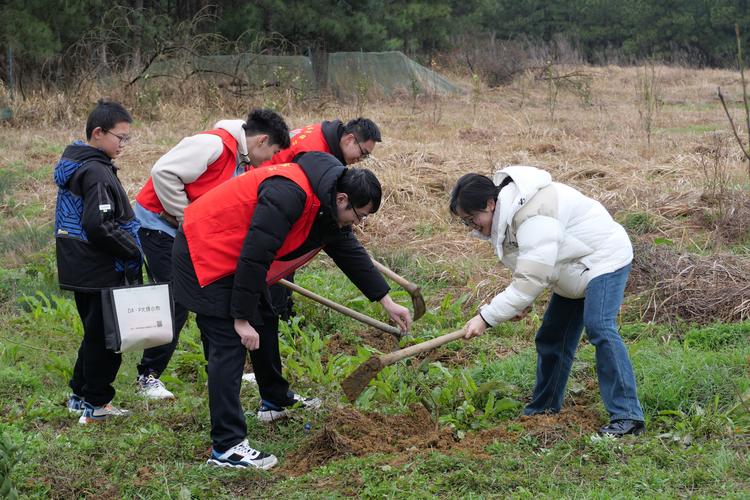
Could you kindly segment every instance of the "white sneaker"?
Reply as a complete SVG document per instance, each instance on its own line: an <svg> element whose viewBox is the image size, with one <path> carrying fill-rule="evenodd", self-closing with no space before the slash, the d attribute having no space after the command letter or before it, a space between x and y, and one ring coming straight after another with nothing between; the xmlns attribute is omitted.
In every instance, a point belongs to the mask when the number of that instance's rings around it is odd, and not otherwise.
<svg viewBox="0 0 750 500"><path fill-rule="evenodd" d="M111 417L122 417L129 416L131 412L127 410L115 407L110 403L100 406L95 406L83 401L82 407L83 411L79 419L79 424L86 424L100 422Z"/></svg>
<svg viewBox="0 0 750 500"><path fill-rule="evenodd" d="M261 422L268 423L288 417L294 408L301 408L307 410L314 410L322 407L322 400L318 398L306 398L296 394L291 394L295 402L292 406L286 407L280 407L264 400L261 400L261 406L257 413L257 417Z"/></svg>
<svg viewBox="0 0 750 500"><path fill-rule="evenodd" d="M278 459L273 455L262 452L251 447L246 439L221 454L212 449L212 457L208 459L207 464L222 467L245 468L256 468L266 470L271 468L278 463Z"/></svg>
<svg viewBox="0 0 750 500"><path fill-rule="evenodd" d="M174 394L168 390L160 379L153 376L153 374L147 375L149 376L139 375L137 379L138 388L137 393L149 399L159 400L170 399L175 399Z"/></svg>

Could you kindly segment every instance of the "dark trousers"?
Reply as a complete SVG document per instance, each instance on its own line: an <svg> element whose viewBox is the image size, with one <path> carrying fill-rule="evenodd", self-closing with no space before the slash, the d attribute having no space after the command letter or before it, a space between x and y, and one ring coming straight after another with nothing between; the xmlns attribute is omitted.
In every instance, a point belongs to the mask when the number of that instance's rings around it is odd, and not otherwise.
<svg viewBox="0 0 750 500"><path fill-rule="evenodd" d="M247 352L234 328L234 320L230 318L221 318L198 314L196 320L204 346L204 351L208 361L207 369L212 443L216 451L223 452L245 439L247 431L245 418L240 399L241 380ZM268 306L260 306L264 325L253 325L260 336L260 348L254 351L249 351L259 387L261 398L278 406L288 406L295 403L289 394L289 383L282 377L278 340L278 318Z"/></svg>
<svg viewBox="0 0 750 500"><path fill-rule="evenodd" d="M84 335L79 350L72 377L69 384L74 393L89 403L95 406L101 406L110 402L116 393L112 385L115 379L121 363L121 355L105 348L103 318L101 297L100 293L91 293L75 292L74 295L77 308L83 325Z"/></svg>
<svg viewBox="0 0 750 500"><path fill-rule="evenodd" d="M141 228L139 234L145 256L154 279L159 283L172 281L172 248L175 239L168 234L161 231ZM166 368L176 348L179 339L179 335L188 317L188 310L175 301L173 323L174 329L173 342L144 350L142 358L137 367L139 375L147 375L151 373L158 377Z"/></svg>

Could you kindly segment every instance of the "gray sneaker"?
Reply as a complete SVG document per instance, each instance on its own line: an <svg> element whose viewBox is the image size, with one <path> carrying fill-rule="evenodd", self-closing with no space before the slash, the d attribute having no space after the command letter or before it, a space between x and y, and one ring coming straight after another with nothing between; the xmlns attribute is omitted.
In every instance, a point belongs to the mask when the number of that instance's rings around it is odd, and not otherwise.
<svg viewBox="0 0 750 500"><path fill-rule="evenodd" d="M110 403L100 406L95 406L83 401L82 413L79 419L79 424L86 424L100 422L112 417L124 417L130 415L130 411L115 407Z"/></svg>

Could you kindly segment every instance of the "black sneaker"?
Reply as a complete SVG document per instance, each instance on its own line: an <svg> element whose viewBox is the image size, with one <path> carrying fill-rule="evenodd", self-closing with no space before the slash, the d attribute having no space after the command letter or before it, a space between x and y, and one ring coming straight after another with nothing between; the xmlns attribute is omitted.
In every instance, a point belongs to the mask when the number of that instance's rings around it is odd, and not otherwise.
<svg viewBox="0 0 750 500"><path fill-rule="evenodd" d="M604 435L609 435L615 437L619 437L630 434L637 435L641 434L646 431L644 422L630 419L624 419L620 420L615 420L599 429L599 434Z"/></svg>

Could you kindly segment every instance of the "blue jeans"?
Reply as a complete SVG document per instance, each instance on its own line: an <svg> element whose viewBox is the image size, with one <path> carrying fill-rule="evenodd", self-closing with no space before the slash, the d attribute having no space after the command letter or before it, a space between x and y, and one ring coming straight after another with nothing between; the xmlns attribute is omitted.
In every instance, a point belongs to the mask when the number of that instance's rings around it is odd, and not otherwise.
<svg viewBox="0 0 750 500"><path fill-rule="evenodd" d="M570 299L553 294L535 339L538 356L537 363L536 383L531 401L524 410L524 414L529 415L545 412L557 412L561 409L566 387L581 334L584 326L590 342L595 347L596 367L602 401L612 420L629 419L643 421L643 412L637 396L635 377L626 348L618 332L616 319L623 299L625 286L631 268L630 264L614 272L596 277L589 282L584 299Z"/></svg>

